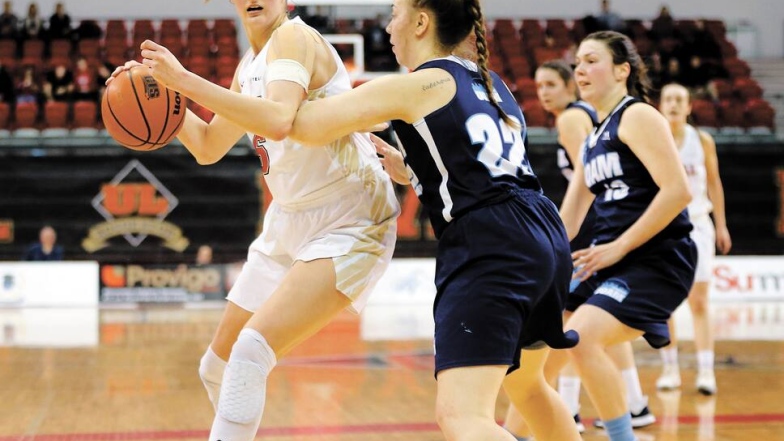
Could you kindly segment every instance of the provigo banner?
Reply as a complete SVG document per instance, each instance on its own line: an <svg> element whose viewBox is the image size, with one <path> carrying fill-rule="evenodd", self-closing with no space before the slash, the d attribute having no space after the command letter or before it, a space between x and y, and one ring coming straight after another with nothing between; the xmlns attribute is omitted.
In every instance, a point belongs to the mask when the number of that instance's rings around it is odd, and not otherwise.
<svg viewBox="0 0 784 441"><path fill-rule="evenodd" d="M195 302L207 300L223 300L228 290L225 267L221 265L130 265L119 264L115 265L101 265L100 302L105 303L122 303L145 302L163 303L180 302Z"/></svg>

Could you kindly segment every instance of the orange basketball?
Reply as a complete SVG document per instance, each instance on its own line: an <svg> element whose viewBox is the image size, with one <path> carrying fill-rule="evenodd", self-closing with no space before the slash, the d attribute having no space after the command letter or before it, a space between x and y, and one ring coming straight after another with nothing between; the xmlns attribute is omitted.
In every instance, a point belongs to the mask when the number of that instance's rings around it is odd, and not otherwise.
<svg viewBox="0 0 784 441"><path fill-rule="evenodd" d="M102 120L107 131L117 142L130 149L141 151L157 150L167 144L177 135L183 124L186 111L187 100L177 92L172 91L161 85L154 79L147 66L136 66L119 74L107 87L102 99Z"/></svg>

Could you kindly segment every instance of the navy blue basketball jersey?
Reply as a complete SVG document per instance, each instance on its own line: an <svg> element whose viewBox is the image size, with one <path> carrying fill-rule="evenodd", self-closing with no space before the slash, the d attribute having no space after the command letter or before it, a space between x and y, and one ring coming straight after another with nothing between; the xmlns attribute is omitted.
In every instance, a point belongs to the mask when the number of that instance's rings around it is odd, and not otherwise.
<svg viewBox="0 0 784 441"><path fill-rule="evenodd" d="M613 241L629 228L646 210L657 193L659 189L644 165L624 142L618 138L618 128L624 111L633 104L643 102L627 95L605 119L588 137L583 148L583 161L586 184L596 196L593 206L596 213L596 219L593 229L594 243L600 244ZM692 228L685 208L669 225L637 250L649 249L668 239L679 239L687 236Z"/></svg>
<svg viewBox="0 0 784 441"><path fill-rule="evenodd" d="M557 146L557 164L563 176L569 181L571 178L574 167L572 162L565 148L559 143ZM595 126L598 124L598 118L595 110L591 105L586 102L581 100L570 102L565 109L577 108L586 112Z"/></svg>
<svg viewBox="0 0 784 441"><path fill-rule="evenodd" d="M491 73L496 101L509 116L521 124L518 130L504 123L495 107L491 104L475 64L460 58L451 56L426 62L417 69L440 68L450 73L456 81L456 96L447 105L411 125L398 119L392 123L407 165L412 184L430 218L436 236L440 237L448 223L471 209L500 202L511 197L513 190L522 188L542 191L539 182L531 168L526 150L527 134L523 115L515 99L498 75Z"/></svg>

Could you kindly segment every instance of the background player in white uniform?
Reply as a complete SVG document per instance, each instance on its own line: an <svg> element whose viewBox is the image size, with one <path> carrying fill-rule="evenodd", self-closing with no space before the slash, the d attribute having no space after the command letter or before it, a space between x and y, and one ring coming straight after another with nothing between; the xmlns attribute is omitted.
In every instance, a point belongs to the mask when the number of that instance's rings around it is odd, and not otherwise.
<svg viewBox="0 0 784 441"><path fill-rule="evenodd" d="M660 110L668 120L679 150L681 160L685 168L693 199L688 207L689 217L694 227L690 235L697 246L699 255L694 284L689 294L688 302L693 318L695 342L698 363L697 390L707 396L717 392L714 370L714 342L708 308L708 298L716 246L722 254L728 254L732 245L726 222L723 187L720 178L715 143L710 135L688 124L687 119L691 111L690 94L686 88L677 84L668 84L661 91ZM660 350L663 363L663 372L657 381L657 389L677 389L681 384L678 363L678 352L674 326L674 320L669 320L671 344ZM716 229L710 217L712 211Z"/></svg>
<svg viewBox="0 0 784 441"><path fill-rule="evenodd" d="M335 50L313 29L297 19L287 19L287 0L237 0L233 3L249 37L251 48L241 61L229 91L187 71L167 49L149 40L142 44L142 57L155 79L216 113L209 125L189 111L179 138L201 165L220 160L245 132L252 139L274 201L265 215L262 235L251 244L246 265L228 296L229 303L199 371L217 412L209 440L237 441L252 440L261 421L266 393L266 379L279 358L327 324L333 317L348 306L357 312L390 260L396 236L396 218L399 208L389 177L384 172L368 135L351 134L317 147L306 147L287 138L298 109L305 100L315 100L351 89L349 76Z"/></svg>

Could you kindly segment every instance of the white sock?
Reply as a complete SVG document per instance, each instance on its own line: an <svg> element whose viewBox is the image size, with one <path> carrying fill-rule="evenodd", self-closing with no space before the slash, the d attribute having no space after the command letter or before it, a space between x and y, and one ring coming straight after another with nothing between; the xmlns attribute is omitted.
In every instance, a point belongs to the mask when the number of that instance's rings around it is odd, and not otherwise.
<svg viewBox="0 0 784 441"><path fill-rule="evenodd" d="M668 365L678 365L678 351L677 347L670 347L659 350L663 364Z"/></svg>
<svg viewBox="0 0 784 441"><path fill-rule="evenodd" d="M227 362L222 359L209 347L200 361L199 372L200 377L207 391L209 399L212 403L215 410L217 411L218 400L220 393L220 389Z"/></svg>
<svg viewBox="0 0 784 441"><path fill-rule="evenodd" d="M647 401L642 392L639 379L638 372L635 366L626 369L621 372L627 391L628 404L631 412L637 414L647 405Z"/></svg>
<svg viewBox="0 0 784 441"><path fill-rule="evenodd" d="M251 441L255 438L264 410L267 377L276 364L276 357L274 352L261 334L249 327L241 331L237 341L233 346L228 365L225 372L217 411L209 437L209 441Z"/></svg>
<svg viewBox="0 0 784 441"><path fill-rule="evenodd" d="M576 376L569 376L561 375L558 380L558 390L559 394L569 409L572 415L576 415L579 411L580 406L579 401L581 382L580 378Z"/></svg>
<svg viewBox="0 0 784 441"><path fill-rule="evenodd" d="M707 370L713 370L714 366L714 352L709 350L704 351L697 351L698 368L700 371Z"/></svg>

